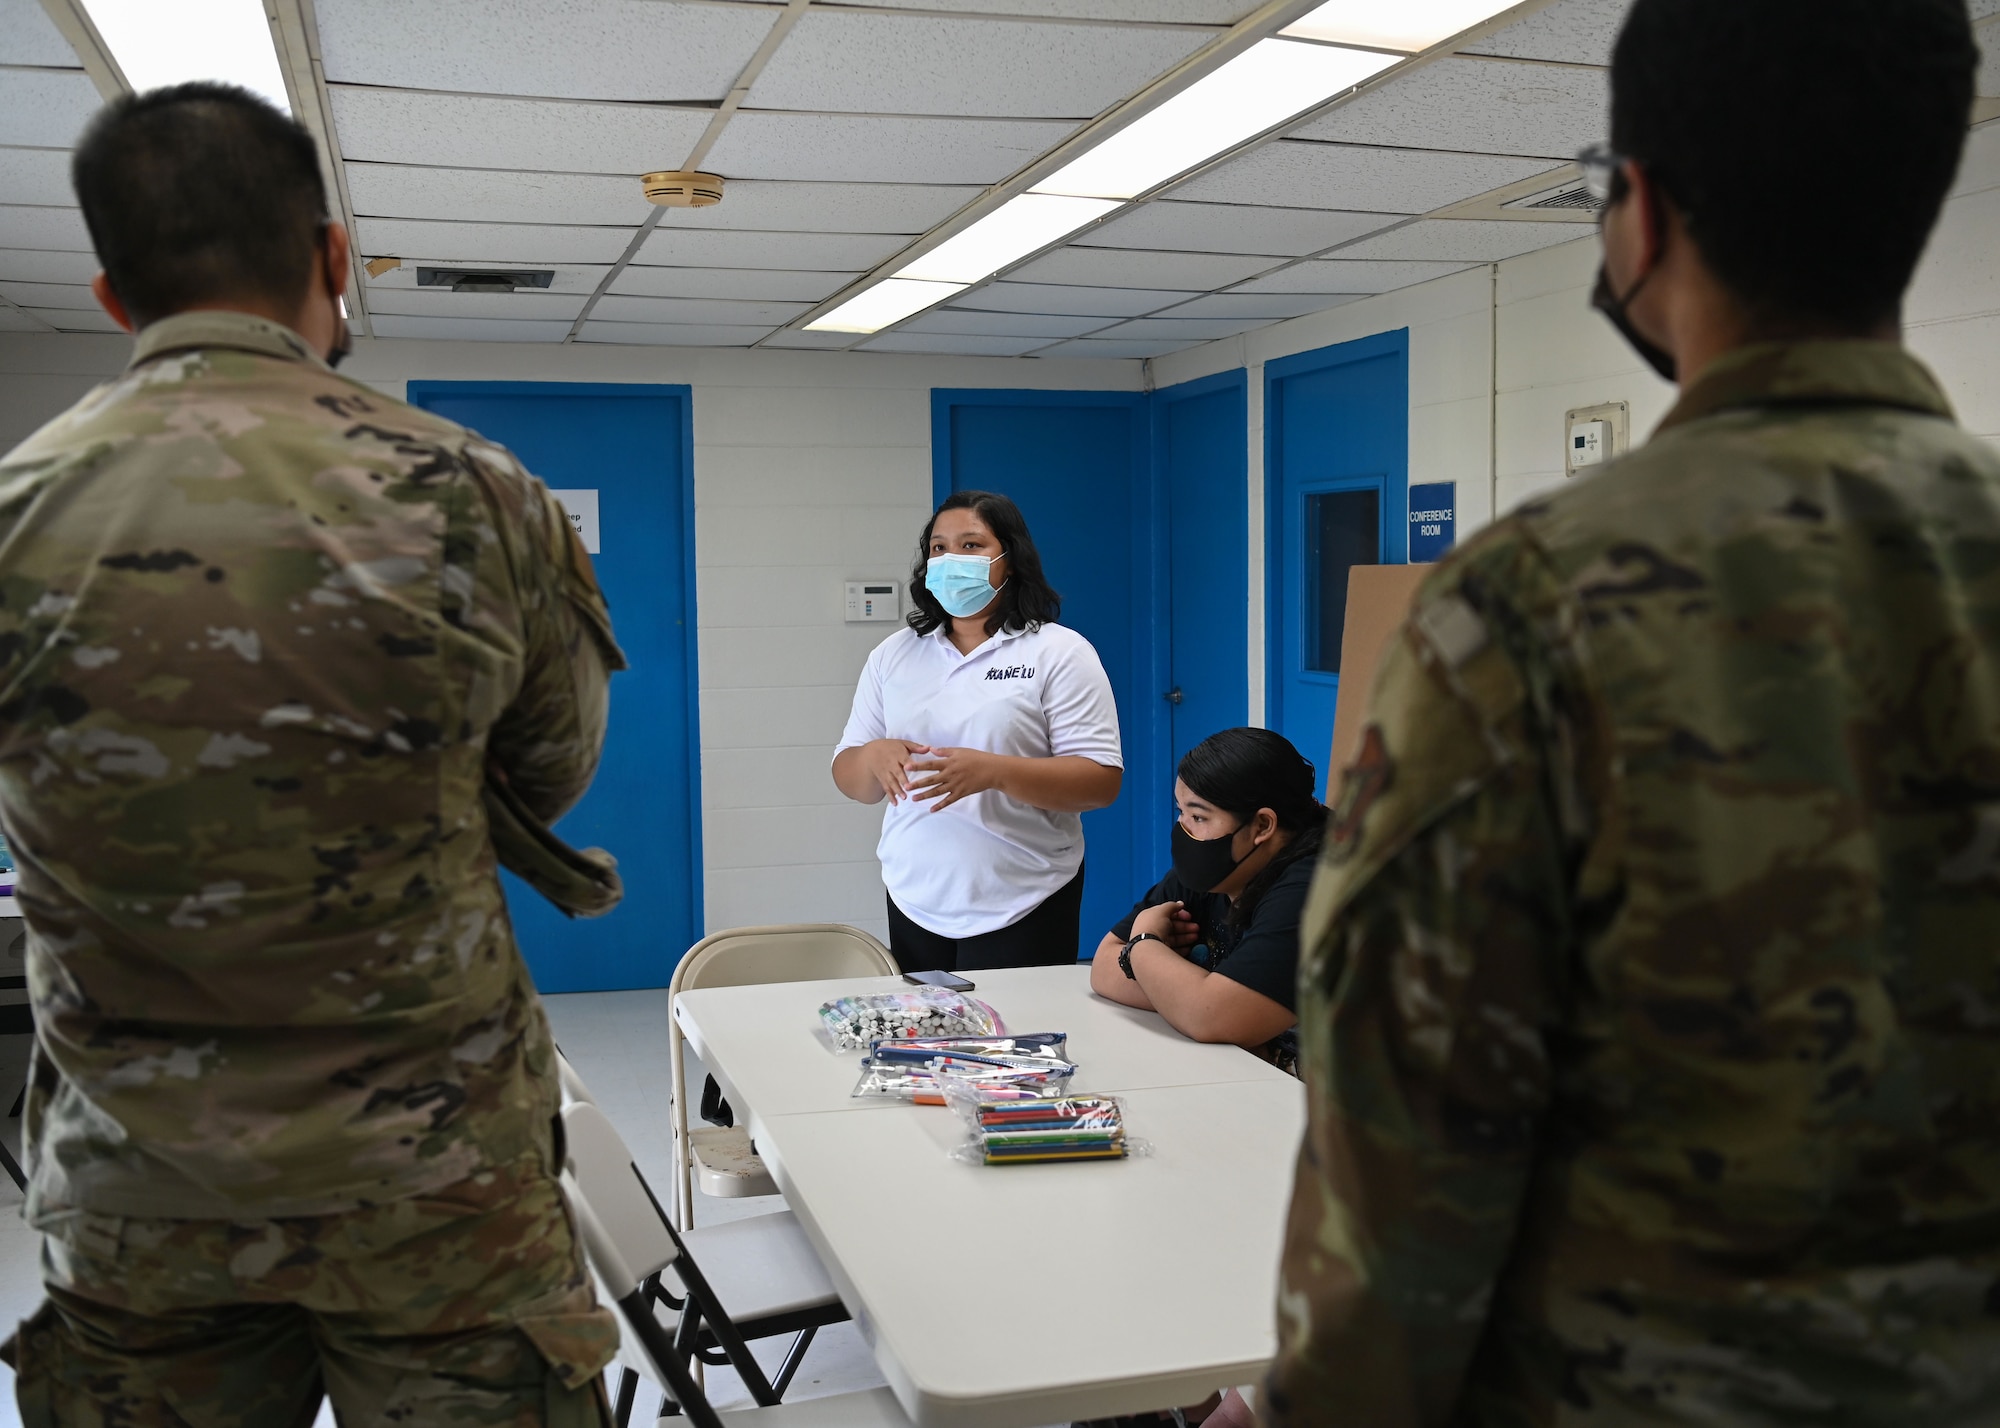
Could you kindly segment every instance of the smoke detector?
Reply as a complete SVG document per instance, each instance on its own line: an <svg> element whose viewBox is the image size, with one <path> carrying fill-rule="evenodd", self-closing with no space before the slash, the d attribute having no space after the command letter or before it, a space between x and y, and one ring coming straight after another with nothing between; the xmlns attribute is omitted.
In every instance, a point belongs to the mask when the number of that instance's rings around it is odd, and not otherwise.
<svg viewBox="0 0 2000 1428"><path fill-rule="evenodd" d="M658 206L694 208L711 206L722 201L725 180L719 175L695 171L661 171L641 175L643 190L648 201Z"/></svg>
<svg viewBox="0 0 2000 1428"><path fill-rule="evenodd" d="M545 289L551 286L554 274L552 269L528 270L479 269L475 270L458 270L421 266L415 272L418 287L443 287L459 293L510 293L523 289Z"/></svg>

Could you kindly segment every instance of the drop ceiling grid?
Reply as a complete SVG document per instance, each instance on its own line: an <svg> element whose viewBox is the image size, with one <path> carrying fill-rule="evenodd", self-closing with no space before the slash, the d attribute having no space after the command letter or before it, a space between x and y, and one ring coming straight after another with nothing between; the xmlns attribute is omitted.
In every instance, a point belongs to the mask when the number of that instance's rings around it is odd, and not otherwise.
<svg viewBox="0 0 2000 1428"><path fill-rule="evenodd" d="M82 70L77 57L37 0L0 0L0 67L25 66Z"/></svg>

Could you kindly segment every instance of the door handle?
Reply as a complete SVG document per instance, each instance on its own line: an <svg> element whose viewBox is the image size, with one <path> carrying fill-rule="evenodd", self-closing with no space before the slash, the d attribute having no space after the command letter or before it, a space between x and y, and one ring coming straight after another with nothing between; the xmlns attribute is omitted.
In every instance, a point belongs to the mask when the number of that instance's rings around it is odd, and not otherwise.
<svg viewBox="0 0 2000 1428"><path fill-rule="evenodd" d="M1165 693L1163 697L1171 704L1176 705L1182 704L1184 700L1183 692L1178 686Z"/></svg>

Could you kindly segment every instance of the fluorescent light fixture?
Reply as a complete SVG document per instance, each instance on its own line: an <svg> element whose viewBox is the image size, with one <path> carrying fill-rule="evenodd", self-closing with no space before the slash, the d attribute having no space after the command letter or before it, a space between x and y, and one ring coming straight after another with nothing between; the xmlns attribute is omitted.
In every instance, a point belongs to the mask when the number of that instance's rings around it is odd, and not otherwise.
<svg viewBox="0 0 2000 1428"><path fill-rule="evenodd" d="M901 278L968 284L981 280L1018 259L1073 232L1121 206L1118 200L1029 193L1019 195L928 253L896 271Z"/></svg>
<svg viewBox="0 0 2000 1428"><path fill-rule="evenodd" d="M1353 49L1268 39L1258 43L1034 186L1035 193L1130 199L1269 128L1319 104L1399 62L1397 57Z"/></svg>
<svg viewBox="0 0 2000 1428"><path fill-rule="evenodd" d="M1411 53L1422 51L1513 6L1493 0L1330 0L1279 32L1284 35L1343 44L1362 45Z"/></svg>
<svg viewBox="0 0 2000 1428"><path fill-rule="evenodd" d="M893 276L850 299L837 308L807 325L805 330L862 333L875 333L966 289L970 283L920 281Z"/></svg>
<svg viewBox="0 0 2000 1428"><path fill-rule="evenodd" d="M255 0L86 0L83 6L129 83L137 92L197 80L217 80L238 85L265 98L289 114L291 108L263 5Z"/></svg>

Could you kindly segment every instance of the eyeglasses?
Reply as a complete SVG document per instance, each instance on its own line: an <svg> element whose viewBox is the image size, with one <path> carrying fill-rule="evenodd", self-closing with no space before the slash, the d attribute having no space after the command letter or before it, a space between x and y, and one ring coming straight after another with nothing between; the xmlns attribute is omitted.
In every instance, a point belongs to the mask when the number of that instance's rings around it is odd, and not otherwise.
<svg viewBox="0 0 2000 1428"><path fill-rule="evenodd" d="M1616 194L1626 157L1618 152L1607 142L1597 142L1583 149L1575 156L1575 163L1581 171L1588 191L1600 206L1608 204Z"/></svg>

